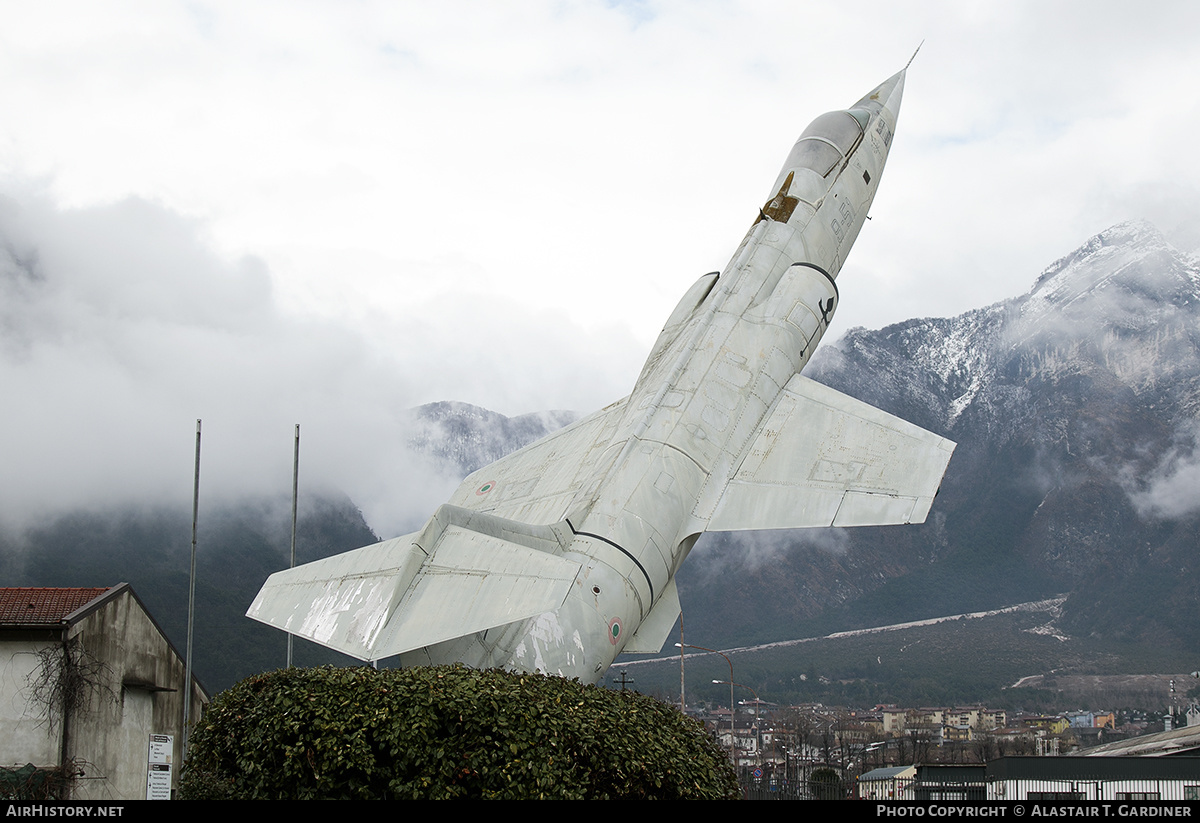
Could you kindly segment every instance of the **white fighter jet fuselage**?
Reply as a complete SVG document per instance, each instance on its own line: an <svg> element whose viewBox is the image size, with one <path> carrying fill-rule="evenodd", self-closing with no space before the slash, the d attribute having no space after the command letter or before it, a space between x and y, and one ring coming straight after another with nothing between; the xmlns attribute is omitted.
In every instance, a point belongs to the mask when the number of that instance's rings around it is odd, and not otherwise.
<svg viewBox="0 0 1200 823"><path fill-rule="evenodd" d="M399 655L402 665L461 662L467 665L541 671L596 682L620 652L658 652L681 611L673 577L703 531L923 522L955 444L800 376L827 328L839 300L835 280L874 199L896 125L906 72L900 71L850 108L821 115L801 134L747 235L724 271L703 276L689 289L666 323L629 397L470 475L420 532L271 576L248 615L366 660Z"/></svg>

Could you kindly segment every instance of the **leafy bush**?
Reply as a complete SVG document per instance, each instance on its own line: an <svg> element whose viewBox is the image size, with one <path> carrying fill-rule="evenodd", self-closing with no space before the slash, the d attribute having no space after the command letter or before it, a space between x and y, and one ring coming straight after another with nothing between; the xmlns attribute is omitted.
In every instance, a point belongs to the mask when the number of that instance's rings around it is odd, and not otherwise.
<svg viewBox="0 0 1200 823"><path fill-rule="evenodd" d="M727 759L701 725L668 706L643 695L611 691L555 677L450 667L383 670L326 667L317 669L286 669L245 679L217 697L194 729L180 784L180 797L197 799L540 798L583 799L624 798L737 798L739 786Z"/></svg>

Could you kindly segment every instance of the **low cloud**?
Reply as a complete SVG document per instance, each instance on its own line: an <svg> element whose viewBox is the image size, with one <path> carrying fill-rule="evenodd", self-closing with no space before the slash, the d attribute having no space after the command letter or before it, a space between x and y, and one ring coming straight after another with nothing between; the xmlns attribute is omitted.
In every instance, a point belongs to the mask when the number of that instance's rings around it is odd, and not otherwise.
<svg viewBox="0 0 1200 823"><path fill-rule="evenodd" d="M302 423L301 484L306 490L335 489L349 494L381 535L415 527L451 492L459 478L408 450L413 405L451 398L499 406L554 407L552 386L567 386L560 399L617 398L623 389L603 368L578 368L593 340L564 323L531 323L518 306L476 307L468 296L462 313L449 301L439 313L421 304L353 324L283 310L274 293L270 270L257 258L225 259L212 250L203 224L136 197L107 205L63 211L34 191L0 199L0 452L0 521L20 524L69 508L101 508L129 504L190 504L196 419L203 418L202 505L257 494L290 493L293 423ZM397 326L409 345L396 349L382 328ZM570 392L582 373L594 378L584 391Z"/></svg>
<svg viewBox="0 0 1200 823"><path fill-rule="evenodd" d="M812 528L791 530L764 530L712 533L704 534L691 554L701 574L710 577L741 569L754 570L780 562L787 554L805 550L815 550L841 556L849 549L851 540L846 528Z"/></svg>
<svg viewBox="0 0 1200 823"><path fill-rule="evenodd" d="M1176 519L1192 515L1200 511L1200 497L1197 493L1200 483L1200 422L1190 422L1177 432L1174 442L1155 467L1137 486L1136 490L1131 492L1130 497L1141 517L1161 519Z"/></svg>

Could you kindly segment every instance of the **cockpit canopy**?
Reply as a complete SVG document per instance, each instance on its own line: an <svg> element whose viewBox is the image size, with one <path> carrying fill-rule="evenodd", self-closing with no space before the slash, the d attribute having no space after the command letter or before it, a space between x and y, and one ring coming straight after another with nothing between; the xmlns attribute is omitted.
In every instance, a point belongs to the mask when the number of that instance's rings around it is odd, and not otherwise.
<svg viewBox="0 0 1200 823"><path fill-rule="evenodd" d="M870 116L869 112L863 109L856 108L848 111L844 110L825 113L816 118L802 134L792 151L788 161L788 167L808 168L825 177L836 168L851 154L861 141Z"/></svg>

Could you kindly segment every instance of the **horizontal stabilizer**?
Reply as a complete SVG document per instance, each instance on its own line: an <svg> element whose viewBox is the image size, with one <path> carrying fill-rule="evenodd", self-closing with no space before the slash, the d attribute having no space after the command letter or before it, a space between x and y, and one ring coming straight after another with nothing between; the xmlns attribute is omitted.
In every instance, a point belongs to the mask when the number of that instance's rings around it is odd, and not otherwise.
<svg viewBox="0 0 1200 823"><path fill-rule="evenodd" d="M776 407L762 427L724 493L707 527L713 531L923 523L927 515L955 446L953 442L797 374L788 383Z"/></svg>
<svg viewBox="0 0 1200 823"><path fill-rule="evenodd" d="M561 544L556 526L532 526L443 504L421 531L271 575L247 612L247 616L361 659L375 660L559 609L565 600L580 566L559 556Z"/></svg>

